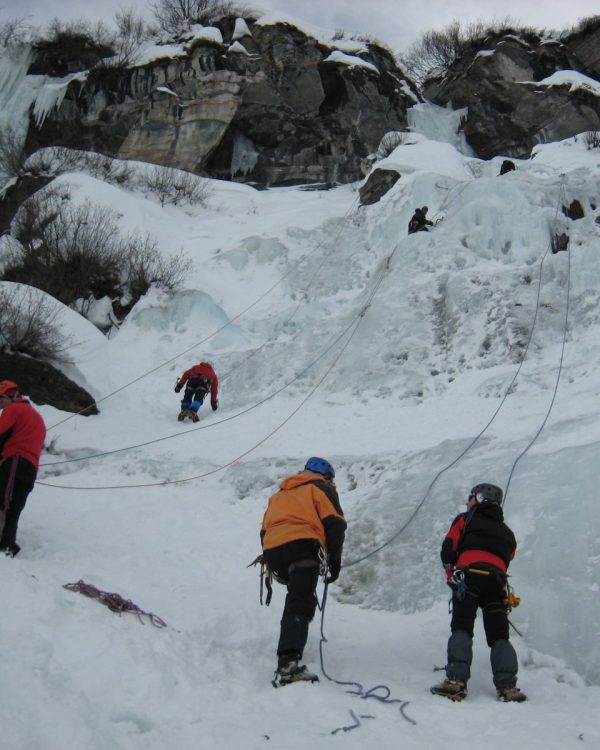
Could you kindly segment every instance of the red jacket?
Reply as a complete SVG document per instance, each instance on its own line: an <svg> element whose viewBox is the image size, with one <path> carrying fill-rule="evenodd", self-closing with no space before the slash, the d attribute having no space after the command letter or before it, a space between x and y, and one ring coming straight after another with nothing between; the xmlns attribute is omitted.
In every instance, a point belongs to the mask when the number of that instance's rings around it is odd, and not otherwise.
<svg viewBox="0 0 600 750"><path fill-rule="evenodd" d="M37 471L39 467L39 460L46 433L46 428L42 417L31 405L27 400L21 399L8 404L2 411L0 415L0 434L1 456L3 460L15 455L22 457L34 465Z"/></svg>
<svg viewBox="0 0 600 750"><path fill-rule="evenodd" d="M217 400L218 396L218 378L212 366L205 362L201 362L185 371L178 381L178 385L184 385L188 379L196 375L203 375L210 381L211 393L211 401L213 402Z"/></svg>

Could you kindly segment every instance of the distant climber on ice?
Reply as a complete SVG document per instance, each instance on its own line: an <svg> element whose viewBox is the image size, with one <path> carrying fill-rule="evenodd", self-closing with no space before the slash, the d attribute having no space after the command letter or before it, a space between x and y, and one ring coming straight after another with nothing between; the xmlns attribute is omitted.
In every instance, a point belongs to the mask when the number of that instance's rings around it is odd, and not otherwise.
<svg viewBox="0 0 600 750"><path fill-rule="evenodd" d="M428 231L428 227L435 225L427 218L428 206L424 206L420 208L416 208L414 213L408 225L408 235L419 231Z"/></svg>
<svg viewBox="0 0 600 750"><path fill-rule="evenodd" d="M452 594L451 634L447 646L446 680L430 688L431 692L460 702L467 696L467 683L470 677L473 654L474 625L478 608L482 610L483 622L498 699L505 702L523 702L527 697L516 687L518 666L516 653L509 639L508 609L510 600L507 578L507 569L516 552L516 541L512 530L504 523L502 506L503 491L493 484L482 483L473 487L468 495L467 510L454 519L441 547L441 559Z"/></svg>
<svg viewBox="0 0 600 750"><path fill-rule="evenodd" d="M277 649L278 663L273 682L275 687L298 681L316 682L319 678L300 663L308 636L309 624L313 619L317 603L316 590L320 573L326 576L326 584L336 581L340 573L346 523L334 482L335 471L328 461L319 457L310 457L305 465L304 470L283 480L279 491L270 497L260 532L264 561L270 574L287 587L287 594L280 624L280 635Z"/></svg>
<svg viewBox="0 0 600 750"><path fill-rule="evenodd" d="M500 170L500 175L503 175L511 171L515 171L516 169L514 162L510 160L504 160L502 163Z"/></svg>
<svg viewBox="0 0 600 750"><path fill-rule="evenodd" d="M218 407L218 378L211 364L207 362L201 362L186 370L178 380L174 390L178 394L185 385L184 395L181 404L181 410L178 416L179 421L189 418L194 422L198 422L199 418L197 413L208 393L210 392L210 401L212 410L216 411Z"/></svg>

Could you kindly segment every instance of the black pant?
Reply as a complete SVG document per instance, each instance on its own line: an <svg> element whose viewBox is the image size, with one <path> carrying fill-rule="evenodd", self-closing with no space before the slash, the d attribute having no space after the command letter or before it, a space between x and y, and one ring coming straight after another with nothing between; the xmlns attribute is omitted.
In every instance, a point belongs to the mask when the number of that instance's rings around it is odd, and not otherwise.
<svg viewBox="0 0 600 750"><path fill-rule="evenodd" d="M16 537L19 517L26 503L27 497L33 488L37 474L35 466L21 456L11 456L3 461L0 466L0 505L4 522L0 542L0 548L13 547L16 543Z"/></svg>
<svg viewBox="0 0 600 750"><path fill-rule="evenodd" d="M499 688L515 686L518 666L515 650L509 640L509 627L507 610L503 602L505 595L505 579L501 573L482 568L480 573L469 571L464 571L466 590L462 597L456 589L453 593L451 629L452 633L448 642L446 674L448 678L462 681L466 683L469 679L472 660L472 643L477 610L481 607L487 643L491 650L490 657L495 687ZM473 569L479 569L474 564Z"/></svg>
<svg viewBox="0 0 600 750"><path fill-rule="evenodd" d="M476 573L465 571L466 592L463 598L459 599L455 590L452 599L452 613L451 628L452 632L459 630L465 631L473 638L474 624L478 607L482 610L487 643L491 647L497 639L509 639L509 626L506 608L502 601L505 597L504 586L505 582L501 574L481 569L484 573Z"/></svg>
<svg viewBox="0 0 600 750"><path fill-rule="evenodd" d="M202 404L208 392L208 391L205 379L199 380L191 378L187 382L185 387L184 396L181 403L182 408L188 408L193 401L198 401Z"/></svg>
<svg viewBox="0 0 600 750"><path fill-rule="evenodd" d="M287 585L287 593L280 625L280 635L277 651L279 657L301 658L307 641L309 625L314 616L317 604L316 592L320 567L319 554L320 544L315 540L298 540L264 552L264 558L269 568L279 580Z"/></svg>

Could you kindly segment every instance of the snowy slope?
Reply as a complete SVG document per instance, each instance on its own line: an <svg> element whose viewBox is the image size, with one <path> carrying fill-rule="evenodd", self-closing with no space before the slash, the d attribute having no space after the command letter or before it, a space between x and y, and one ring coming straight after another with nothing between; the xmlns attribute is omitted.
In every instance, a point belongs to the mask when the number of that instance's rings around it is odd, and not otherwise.
<svg viewBox="0 0 600 750"><path fill-rule="evenodd" d="M2 666L8 689L0 703L3 747L19 750L175 748L324 748L461 747L473 738L491 750L513 743L533 748L597 747L600 739L596 717L600 693L600 532L595 493L600 421L594 408L600 385L598 362L600 153L586 150L582 138L538 147L533 159L517 162L517 171L498 178L501 158L485 164L430 136L445 137L447 116L422 106L417 123L428 124L385 160L403 176L378 205L360 208L356 185L320 192L296 188L261 191L214 181L205 207L162 207L152 195L76 172L59 178L70 184L73 199L111 206L123 230L149 231L165 254L182 251L194 261L184 289L174 295L152 290L110 339L77 318L70 369L99 401L101 415L88 419L41 407L50 431L38 483L21 520L19 558L0 560ZM257 570L245 567L259 552L258 529L267 498L286 474L298 470L313 453L332 460L349 528L343 574L331 590L325 610L322 683L274 691L270 683L284 590L277 587L271 608L259 607ZM458 706L428 694L443 665L450 618L438 554L441 539L473 483L484 479L509 488L504 511L520 542L512 582L523 603L510 617L523 636L514 638L521 665L519 684L531 699L524 705L496 704L484 635L478 629L469 700ZM199 425L178 424L174 380L190 364L208 357L222 377L219 412L204 411ZM163 630L61 588L80 579L129 599L167 622ZM425 204L438 223L433 232L407 236L406 227L415 206ZM304 660L319 668L320 622L315 618ZM557 230L571 234L570 253L549 254L549 236ZM571 223L559 209L577 197L586 217ZM394 704L365 697L380 684L388 685Z"/></svg>

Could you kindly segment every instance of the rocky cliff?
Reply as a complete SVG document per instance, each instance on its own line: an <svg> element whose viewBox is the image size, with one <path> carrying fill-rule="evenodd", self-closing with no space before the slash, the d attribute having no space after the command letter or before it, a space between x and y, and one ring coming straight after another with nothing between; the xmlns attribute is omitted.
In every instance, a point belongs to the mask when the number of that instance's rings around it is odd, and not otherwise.
<svg viewBox="0 0 600 750"><path fill-rule="evenodd" d="M49 404L61 410L86 416L95 415L99 413L96 403L89 393L49 363L19 354L9 354L5 352L0 352L0 370L3 378L9 379L18 383L23 393L38 405Z"/></svg>
<svg viewBox="0 0 600 750"><path fill-rule="evenodd" d="M206 176L244 181L261 186L307 183L335 184L360 179L360 160L375 149L385 132L406 128L406 109L420 99L413 83L404 76L390 52L374 44L344 39L317 39L289 23L225 18L214 28L193 27L189 34L145 52L147 61L126 67L100 61L87 72L73 77L60 104L31 123L27 144L28 152L47 145L61 145L186 169ZM90 51L69 58L67 50L51 54L43 45L38 47L34 72L71 73L90 63Z"/></svg>
<svg viewBox="0 0 600 750"><path fill-rule="evenodd" d="M507 34L489 38L472 46L462 57L454 63L445 77L426 81L424 96L436 104L469 109L463 125L466 138L479 157L486 158L501 155L527 157L536 143L560 140L587 131L600 129L600 22L561 41L540 38L534 34Z"/></svg>

